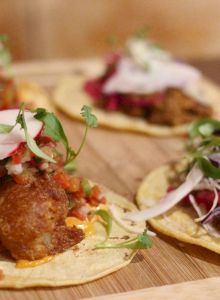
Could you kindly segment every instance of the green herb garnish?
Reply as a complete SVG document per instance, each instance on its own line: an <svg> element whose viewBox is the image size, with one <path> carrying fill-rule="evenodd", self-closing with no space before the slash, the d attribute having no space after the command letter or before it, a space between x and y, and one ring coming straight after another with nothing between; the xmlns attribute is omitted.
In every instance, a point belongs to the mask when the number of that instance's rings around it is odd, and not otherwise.
<svg viewBox="0 0 220 300"><path fill-rule="evenodd" d="M42 151L38 146L35 140L29 135L25 119L24 110L24 105L22 105L22 107L19 112L16 122L16 124L20 124L21 128L25 129L24 130L26 140L28 148L38 157L46 160L53 163L56 163L56 161Z"/></svg>
<svg viewBox="0 0 220 300"><path fill-rule="evenodd" d="M2 134L3 133L4 134L9 133L13 130L14 126L15 125L0 124L0 133Z"/></svg>
<svg viewBox="0 0 220 300"><path fill-rule="evenodd" d="M134 35L136 38L141 39L146 39L147 35L149 34L150 28L148 25L145 25L143 26L137 30L136 31Z"/></svg>
<svg viewBox="0 0 220 300"><path fill-rule="evenodd" d="M200 136L201 137L208 137L212 135L216 130L220 130L220 122L216 120L210 118L206 118L197 122L192 125L189 131L190 136L192 139Z"/></svg>
<svg viewBox="0 0 220 300"><path fill-rule="evenodd" d="M216 167L208 160L202 157L198 157L197 159L198 165L203 172L206 177L210 177L216 179L220 179L220 169Z"/></svg>
<svg viewBox="0 0 220 300"><path fill-rule="evenodd" d="M147 232L147 230L146 230L141 234L137 235L137 237L121 243L110 243L106 242L101 244L96 245L96 249L115 248L115 249L120 248L132 249L135 250L140 249L144 249L151 248L152 246L152 241L148 235Z"/></svg>
<svg viewBox="0 0 220 300"><path fill-rule="evenodd" d="M86 197L90 197L89 196L91 192L92 188L88 180L86 179L84 179L82 184L83 186L83 190L85 194Z"/></svg>
<svg viewBox="0 0 220 300"><path fill-rule="evenodd" d="M74 161L81 151L82 148L85 142L88 130L88 128L92 128L97 127L97 121L96 117L92 114L91 109L90 107L84 105L82 109L81 110L81 114L85 120L86 124L86 127L84 135L80 146L77 151L73 150L70 146L61 123L53 113L49 112L42 108L38 108L38 109L34 111L36 112L35 117L36 119L41 120L44 124L44 131L48 136L52 137L55 141L60 142L63 144L66 150L66 158L65 169L68 171L74 171L75 169L75 165L73 161Z"/></svg>
<svg viewBox="0 0 220 300"><path fill-rule="evenodd" d="M74 173L76 170L76 165L75 160L73 160L65 164L64 169L69 173Z"/></svg>
<svg viewBox="0 0 220 300"><path fill-rule="evenodd" d="M189 156L192 160L192 163L197 163L200 168L203 172L206 177L210 177L214 179L220 179L220 169L213 164L208 158L210 154L216 153L220 153L220 138L218 135L218 131L220 135L220 122L216 120L209 118L205 118L193 124L190 129L189 132L190 137L189 150L190 151Z"/></svg>
<svg viewBox="0 0 220 300"><path fill-rule="evenodd" d="M93 112L92 111L91 107L84 105L81 110L81 114L85 120L87 127L92 128L98 127L97 126L97 119L95 115L91 113Z"/></svg>
<svg viewBox="0 0 220 300"><path fill-rule="evenodd" d="M82 142L80 146L76 152L70 146L61 123L53 113L49 112L42 108L39 108L34 111L35 113L34 117L44 123L44 132L54 140L63 144L66 150L66 160L64 168L67 172L72 172L76 169L74 160L79 154L85 142L88 130L88 128L92 128L97 127L97 120L95 116L91 113L91 108L87 106L83 106L81 113L86 123L86 127ZM53 163L57 163L54 159L50 157L40 149L34 139L29 135L27 126L25 120L24 108L24 104L22 104L17 117L16 121L14 125L0 124L0 133L9 134L18 123L24 131L27 145L32 152L38 157L46 160Z"/></svg>
<svg viewBox="0 0 220 300"><path fill-rule="evenodd" d="M101 210L97 210L96 213L96 215L100 216L102 219L104 223L106 230L107 236L106 240L107 239L109 238L112 227L112 218L110 214L105 210L99 209Z"/></svg>
<svg viewBox="0 0 220 300"><path fill-rule="evenodd" d="M112 218L110 214L105 210L100 209L96 211L96 215L100 216L102 219L104 223L106 230L107 236L104 242L101 243L95 246L96 249L115 248L139 249L144 249L152 247L152 242L150 238L147 233L147 230L133 238L124 242L118 243L111 243L106 241L109 239L112 227Z"/></svg>
<svg viewBox="0 0 220 300"><path fill-rule="evenodd" d="M11 62L11 56L8 46L8 37L5 35L0 35L0 41L1 45L0 50L0 65L2 65L2 67L8 67Z"/></svg>
<svg viewBox="0 0 220 300"><path fill-rule="evenodd" d="M75 154L75 152L73 151L69 145L69 143L64 131L63 127L58 119L54 114L55 113L47 112L45 109L41 108L37 108L39 109L35 110L36 113L34 117L44 123L44 130L45 134L46 134L52 138L57 142L59 142L63 144L66 150L66 158L68 164L70 155Z"/></svg>

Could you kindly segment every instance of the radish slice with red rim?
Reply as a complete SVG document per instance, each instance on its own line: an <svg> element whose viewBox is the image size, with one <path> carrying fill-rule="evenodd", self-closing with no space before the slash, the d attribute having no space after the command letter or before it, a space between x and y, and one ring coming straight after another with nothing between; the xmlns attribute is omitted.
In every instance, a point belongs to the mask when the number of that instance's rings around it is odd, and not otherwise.
<svg viewBox="0 0 220 300"><path fill-rule="evenodd" d="M17 124L10 133L1 133L0 136L0 159L4 159L8 157L18 148L21 143L26 142L25 135L24 131L19 124ZM36 138L40 133L43 127L43 123L40 121L34 118L34 113L27 111L26 110L24 114L27 127L27 129L29 134L32 138ZM0 111L0 124L12 125L13 126L16 122L17 117L19 113L19 109L9 109L11 110L6 110Z"/></svg>
<svg viewBox="0 0 220 300"><path fill-rule="evenodd" d="M2 160L8 157L18 148L19 144L7 144L5 145L0 145L0 160Z"/></svg>

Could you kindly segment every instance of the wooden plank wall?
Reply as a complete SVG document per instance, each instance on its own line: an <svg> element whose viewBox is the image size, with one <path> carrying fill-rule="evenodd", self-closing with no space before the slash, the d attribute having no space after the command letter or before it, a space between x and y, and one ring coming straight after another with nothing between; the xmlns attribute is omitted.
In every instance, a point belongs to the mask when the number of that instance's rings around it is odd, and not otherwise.
<svg viewBox="0 0 220 300"><path fill-rule="evenodd" d="M144 0L34 0L1 0L0 5L0 31L10 35L13 54L15 59L41 59L71 57L94 56L105 52L109 47L105 40L112 34L117 34L123 40L136 29L146 24L151 27L151 36L179 55L189 58L203 58L218 57L220 53L220 0L156 0L152 1Z"/></svg>

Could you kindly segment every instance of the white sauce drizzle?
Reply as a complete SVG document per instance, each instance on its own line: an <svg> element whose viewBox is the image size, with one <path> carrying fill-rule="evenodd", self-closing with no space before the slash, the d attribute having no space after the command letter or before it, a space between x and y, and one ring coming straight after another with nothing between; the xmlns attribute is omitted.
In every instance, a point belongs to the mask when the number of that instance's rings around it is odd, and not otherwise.
<svg viewBox="0 0 220 300"><path fill-rule="evenodd" d="M134 39L129 41L127 46L128 50L128 55L121 58L117 65L117 69L114 75L108 79L103 87L103 92L108 94L117 92L122 93L149 94L165 90L172 87L181 89L190 96L199 98L198 82L201 80L201 72L192 66L182 62L175 61L170 54L170 53L158 48L154 47L150 43L143 40Z"/></svg>

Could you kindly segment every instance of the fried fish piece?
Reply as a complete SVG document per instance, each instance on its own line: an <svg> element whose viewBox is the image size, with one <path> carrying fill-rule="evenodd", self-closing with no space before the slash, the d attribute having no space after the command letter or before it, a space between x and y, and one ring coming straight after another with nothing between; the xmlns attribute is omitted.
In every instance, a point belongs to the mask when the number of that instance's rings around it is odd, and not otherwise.
<svg viewBox="0 0 220 300"><path fill-rule="evenodd" d="M7 180L0 185L0 239L4 247L9 250L13 258L18 259L36 260L49 255L54 255L63 251L80 242L84 237L83 231L75 227L71 228L67 228L65 224L65 219L68 212L68 199L64 190L60 188L50 175L38 175L34 176L30 182L24 185L17 184L11 179Z"/></svg>

